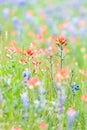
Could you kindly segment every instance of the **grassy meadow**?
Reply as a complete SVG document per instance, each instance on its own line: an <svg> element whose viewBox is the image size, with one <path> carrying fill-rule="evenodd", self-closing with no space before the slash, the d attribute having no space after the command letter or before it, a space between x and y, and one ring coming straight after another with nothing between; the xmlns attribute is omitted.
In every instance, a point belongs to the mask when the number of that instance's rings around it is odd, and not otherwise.
<svg viewBox="0 0 87 130"><path fill-rule="evenodd" d="M87 130L87 0L80 1L70 0L50 0L46 1L36 0L17 0L13 1L9 0L0 0L0 130Z"/></svg>

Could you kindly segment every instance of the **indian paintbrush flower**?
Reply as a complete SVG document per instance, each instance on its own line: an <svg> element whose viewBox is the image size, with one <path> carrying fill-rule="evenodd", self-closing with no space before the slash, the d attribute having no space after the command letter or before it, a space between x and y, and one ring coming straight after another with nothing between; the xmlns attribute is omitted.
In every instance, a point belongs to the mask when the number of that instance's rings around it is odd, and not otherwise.
<svg viewBox="0 0 87 130"><path fill-rule="evenodd" d="M67 44L67 42L65 38L61 36L61 38L60 36L57 40L56 38L56 44L59 46L66 46Z"/></svg>
<svg viewBox="0 0 87 130"><path fill-rule="evenodd" d="M63 37L62 36L56 39L56 43L59 48L60 54L59 53L60 61L60 70L62 70L63 57L63 50L64 46L68 45L67 44L67 40Z"/></svg>

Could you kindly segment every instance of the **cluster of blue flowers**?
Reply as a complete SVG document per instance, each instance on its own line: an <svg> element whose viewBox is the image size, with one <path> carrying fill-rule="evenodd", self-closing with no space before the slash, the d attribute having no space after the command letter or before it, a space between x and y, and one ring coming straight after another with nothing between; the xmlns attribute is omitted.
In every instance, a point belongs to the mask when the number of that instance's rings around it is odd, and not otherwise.
<svg viewBox="0 0 87 130"><path fill-rule="evenodd" d="M35 105L36 111L41 111L45 109L46 109L46 104L47 106L46 102L47 104L47 99L45 97L46 92L47 93L43 85L43 83L41 83L41 85L38 90L38 95L39 95L37 100L34 101Z"/></svg>
<svg viewBox="0 0 87 130"><path fill-rule="evenodd" d="M25 86L27 86L27 82L30 78L30 72L28 68L27 67L23 73L23 79L24 77L23 84Z"/></svg>
<svg viewBox="0 0 87 130"><path fill-rule="evenodd" d="M75 96L77 91L80 90L79 85L75 83L73 84L72 85L72 90L73 96Z"/></svg>
<svg viewBox="0 0 87 130"><path fill-rule="evenodd" d="M26 110L26 112L29 108L30 103L29 100L27 92L25 92L21 94L21 101L23 105L24 110Z"/></svg>

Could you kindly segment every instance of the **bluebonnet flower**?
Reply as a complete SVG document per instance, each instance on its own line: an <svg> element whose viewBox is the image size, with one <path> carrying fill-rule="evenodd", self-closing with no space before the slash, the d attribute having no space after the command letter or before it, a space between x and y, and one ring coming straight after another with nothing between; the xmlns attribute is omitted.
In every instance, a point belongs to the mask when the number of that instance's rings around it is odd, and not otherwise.
<svg viewBox="0 0 87 130"><path fill-rule="evenodd" d="M72 83L72 92L74 97L76 93L76 92L81 89L79 88L78 84L74 83L73 85Z"/></svg>
<svg viewBox="0 0 87 130"><path fill-rule="evenodd" d="M17 28L19 21L17 17L13 17L12 22L15 29L17 29Z"/></svg>
<svg viewBox="0 0 87 130"><path fill-rule="evenodd" d="M43 83L42 83L38 91L39 91L39 94L42 95L46 94L46 91L43 86Z"/></svg>
<svg viewBox="0 0 87 130"><path fill-rule="evenodd" d="M28 110L30 105L30 104L27 92L25 92L21 94L21 101L23 105L24 110Z"/></svg>
<svg viewBox="0 0 87 130"><path fill-rule="evenodd" d="M12 20L13 25L14 29L18 30L17 31L17 35L16 33L17 40L20 40L22 38L23 26L23 22L16 17L15 16Z"/></svg>
<svg viewBox="0 0 87 130"><path fill-rule="evenodd" d="M47 107L46 108L47 101L44 97L40 97L40 99L39 100L35 100L34 102L36 110L37 111L41 111L46 109Z"/></svg>
<svg viewBox="0 0 87 130"><path fill-rule="evenodd" d="M17 5L18 1L19 0L13 0L15 1L9 0L8 4L12 6L13 6Z"/></svg>
<svg viewBox="0 0 87 130"><path fill-rule="evenodd" d="M52 27L53 27L54 23L53 19L48 17L46 21L49 28Z"/></svg>
<svg viewBox="0 0 87 130"><path fill-rule="evenodd" d="M20 20L19 19L17 28L21 33L23 29L23 22Z"/></svg>
<svg viewBox="0 0 87 130"><path fill-rule="evenodd" d="M27 82L30 78L30 75L31 73L27 67L23 73L24 81L23 82L24 86L27 86Z"/></svg>
<svg viewBox="0 0 87 130"><path fill-rule="evenodd" d="M74 0L73 0L71 4L72 4L72 8L75 10L76 8L76 10L80 7L81 7L83 2L80 1L80 2L77 0L78 1Z"/></svg>
<svg viewBox="0 0 87 130"><path fill-rule="evenodd" d="M73 24L73 23L74 22L70 23L67 27L69 26L69 30L70 36L75 37L77 36L78 32L76 28Z"/></svg>
<svg viewBox="0 0 87 130"><path fill-rule="evenodd" d="M72 24L76 26L78 26L78 23L80 19L78 18L80 17L76 17L72 20Z"/></svg>
<svg viewBox="0 0 87 130"><path fill-rule="evenodd" d="M22 31L23 27L23 25L22 21L20 21L17 17L13 17L12 22L14 27L18 32L18 30Z"/></svg>
<svg viewBox="0 0 87 130"><path fill-rule="evenodd" d="M40 28L39 27L35 27L35 31L37 35L40 35L42 32Z"/></svg>
<svg viewBox="0 0 87 130"><path fill-rule="evenodd" d="M27 0L18 0L18 5L20 6L24 6L28 3Z"/></svg>
<svg viewBox="0 0 87 130"><path fill-rule="evenodd" d="M31 5L36 5L37 4L37 0L31 0L33 1L29 1L28 4Z"/></svg>
<svg viewBox="0 0 87 130"><path fill-rule="evenodd" d="M62 118L64 109L64 104L66 100L67 96L65 94L65 88L62 86L61 88L61 84L57 84L56 89L58 92L57 93L57 97L58 97L57 101L53 101L52 103L55 111L57 113L57 117L61 122Z"/></svg>
<svg viewBox="0 0 87 130"><path fill-rule="evenodd" d="M58 32L59 32L56 25L54 27L53 25L52 31L54 36L58 36Z"/></svg>
<svg viewBox="0 0 87 130"><path fill-rule="evenodd" d="M87 37L86 36L87 28L86 27L82 27L81 29L80 27L79 33L82 39L83 37L83 39Z"/></svg>
<svg viewBox="0 0 87 130"><path fill-rule="evenodd" d="M68 124L68 130L72 130L73 124L76 120L77 116L78 118L78 113L73 107L71 108L67 111Z"/></svg>
<svg viewBox="0 0 87 130"><path fill-rule="evenodd" d="M4 20L8 20L10 15L10 11L9 8L7 8L3 10L2 13Z"/></svg>
<svg viewBox="0 0 87 130"><path fill-rule="evenodd" d="M56 89L57 91L58 89L58 100L59 104L64 105L65 102L67 97L65 92L65 88L60 86L62 85L61 84L57 84Z"/></svg>
<svg viewBox="0 0 87 130"><path fill-rule="evenodd" d="M0 4L1 6L6 2L4 0L0 0Z"/></svg>
<svg viewBox="0 0 87 130"><path fill-rule="evenodd" d="M38 91L39 91L39 93L38 100L36 100L34 101L35 107L37 111L43 111L41 110L46 109L46 105L47 101L45 97L44 98L44 94L46 94L46 91L43 87L43 83L42 83Z"/></svg>
<svg viewBox="0 0 87 130"><path fill-rule="evenodd" d="M57 111L60 115L61 113L60 119L61 119L64 109L64 104L66 100L65 90L63 86L61 89L60 87L60 90L58 92L58 106Z"/></svg>
<svg viewBox="0 0 87 130"><path fill-rule="evenodd" d="M0 36L2 33L2 25L0 25Z"/></svg>
<svg viewBox="0 0 87 130"><path fill-rule="evenodd" d="M25 19L27 23L31 24L31 26L35 26L36 24L35 25L35 20L33 16L27 12L25 12Z"/></svg>
<svg viewBox="0 0 87 130"><path fill-rule="evenodd" d="M44 102L42 101L46 101L43 99L45 99L44 95L46 94L46 91L43 86L43 82L38 90L39 92L38 100L39 98L39 101Z"/></svg>

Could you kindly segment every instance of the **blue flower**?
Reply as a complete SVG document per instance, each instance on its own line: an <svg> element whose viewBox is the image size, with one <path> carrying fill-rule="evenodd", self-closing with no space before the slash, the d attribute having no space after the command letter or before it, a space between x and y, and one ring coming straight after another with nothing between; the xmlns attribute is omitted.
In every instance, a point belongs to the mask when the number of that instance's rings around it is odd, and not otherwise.
<svg viewBox="0 0 87 130"><path fill-rule="evenodd" d="M27 0L19 0L18 3L19 6L25 6L27 4Z"/></svg>
<svg viewBox="0 0 87 130"><path fill-rule="evenodd" d="M24 81L23 80L24 86L27 86L27 81L30 80L30 72L28 68L27 67L23 73Z"/></svg>
<svg viewBox="0 0 87 130"><path fill-rule="evenodd" d="M0 25L0 36L2 33L2 25Z"/></svg>
<svg viewBox="0 0 87 130"><path fill-rule="evenodd" d="M16 17L13 17L12 21L14 29L16 29L16 30L21 32L23 28L23 22Z"/></svg>
<svg viewBox="0 0 87 130"><path fill-rule="evenodd" d="M72 83L72 92L74 97L76 93L76 92L81 89L79 88L78 84L74 83L73 85Z"/></svg>
<svg viewBox="0 0 87 130"><path fill-rule="evenodd" d="M8 20L10 15L10 10L7 8L3 10L2 13L4 20Z"/></svg>
<svg viewBox="0 0 87 130"><path fill-rule="evenodd" d="M21 93L21 101L23 105L23 108L26 110L28 110L30 105L29 98L28 99L28 95L25 91L22 95Z"/></svg>
<svg viewBox="0 0 87 130"><path fill-rule="evenodd" d="M0 0L0 6L1 6L6 2L4 0Z"/></svg>
<svg viewBox="0 0 87 130"><path fill-rule="evenodd" d="M27 79L28 81L30 78L30 72L28 68L27 67L23 73L23 77Z"/></svg>

